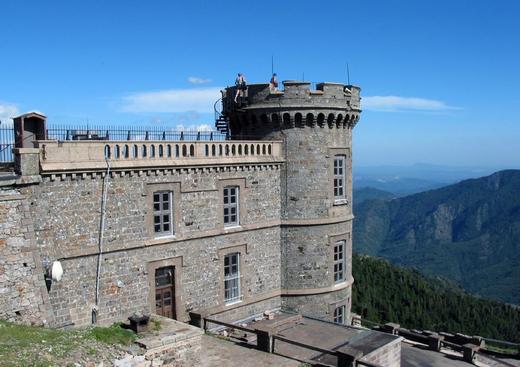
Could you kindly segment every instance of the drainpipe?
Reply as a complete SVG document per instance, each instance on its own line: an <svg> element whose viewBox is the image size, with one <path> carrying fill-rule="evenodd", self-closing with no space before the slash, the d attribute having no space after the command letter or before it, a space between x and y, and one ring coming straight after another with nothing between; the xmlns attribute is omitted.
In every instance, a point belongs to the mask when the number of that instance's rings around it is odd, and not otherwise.
<svg viewBox="0 0 520 367"><path fill-rule="evenodd" d="M105 218L106 206L108 191L110 171L110 162L108 158L106 158L107 170L103 182L103 189L101 205L101 209L100 228L98 244L99 244L99 249L97 261L96 283L95 296L95 305L92 310L92 324L97 324L97 315L99 307L99 303L100 295L99 297L100 279L101 269L103 250L104 234L105 224Z"/></svg>

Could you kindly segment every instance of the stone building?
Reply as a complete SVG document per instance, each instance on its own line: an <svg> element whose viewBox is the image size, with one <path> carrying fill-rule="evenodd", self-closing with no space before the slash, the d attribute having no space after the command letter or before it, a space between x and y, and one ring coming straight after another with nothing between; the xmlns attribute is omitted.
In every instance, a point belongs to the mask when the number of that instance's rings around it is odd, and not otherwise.
<svg viewBox="0 0 520 367"><path fill-rule="evenodd" d="M108 141L96 140L58 141L35 135L33 146L15 148L16 174L0 180L0 291L0 318L60 327L110 323L123 320L134 313L155 313L186 322L192 312L227 321L243 320L268 310L280 308L339 323L348 323L350 318L352 276L351 272L352 230L352 131L360 115L359 88L335 83L319 83L313 91L307 82L285 81L283 91L270 90L268 84L252 84L236 104L233 100L237 90L230 88L223 91L222 112L216 126L230 134L227 141ZM64 268L60 281L52 280L50 269L58 263Z"/></svg>

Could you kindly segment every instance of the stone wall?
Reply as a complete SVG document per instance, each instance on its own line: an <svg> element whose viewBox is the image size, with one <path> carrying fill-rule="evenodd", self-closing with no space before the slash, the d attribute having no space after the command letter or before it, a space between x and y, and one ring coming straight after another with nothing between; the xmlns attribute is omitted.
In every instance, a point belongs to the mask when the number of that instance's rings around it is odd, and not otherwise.
<svg viewBox="0 0 520 367"><path fill-rule="evenodd" d="M361 361L367 362L387 367L401 367L401 343L404 338L395 338L397 339L385 345L362 357L360 360Z"/></svg>
<svg viewBox="0 0 520 367"><path fill-rule="evenodd" d="M280 171L278 165L263 166L195 168L161 171L146 171L142 174L113 172L110 177L106 207L106 228L104 232L104 254L101 261L100 286L100 299L97 316L98 323L106 324L125 319L135 312L154 312L153 283L154 271L149 267L157 262L175 266L176 288L176 311L178 320L187 321L189 310L205 310L225 314L228 308L236 315L257 312L255 303L272 299L265 306L280 306L281 271L280 228ZM60 259L64 270L63 280L52 284L49 295L57 326L90 324L95 303L95 291L103 181L101 173L94 176L44 177L41 184L24 188L34 222L36 243L43 258L51 261ZM175 235L164 238L155 238L152 223L152 195L155 189L173 191ZM241 252L241 285L242 301L237 305L225 306L223 291L223 256L230 251ZM222 187L228 183L240 185L241 206L240 227L225 229L222 222Z"/></svg>
<svg viewBox="0 0 520 367"><path fill-rule="evenodd" d="M0 319L27 324L44 325L53 323L48 311L48 299L44 279L44 273L41 267L41 262L35 247L34 238L33 223L27 201L17 190L0 188Z"/></svg>
<svg viewBox="0 0 520 367"><path fill-rule="evenodd" d="M350 312L350 288L353 281L351 270L352 233L352 156L351 152L352 124L335 124L338 114L348 115L349 109L345 103L344 110L330 109L326 105L298 110L298 105L308 105L307 95L304 88L295 94L292 86L287 94L287 89L283 98L286 102L290 99L292 103L286 107L282 105L276 106L268 99L257 106L255 102L248 105L247 112L230 112L232 126L240 125L236 136L252 136L257 139L276 140L283 140L285 162L281 175L282 227L281 232L283 305L297 312L316 317L325 317L332 322L331 305L346 306L346 321ZM335 200L333 188L333 171L334 159L337 154L345 157L345 197L341 200ZM342 285L335 283L333 271L334 246L335 241L345 241L345 280ZM320 126L315 122L309 126L302 121L299 125L295 119L296 113L304 117L310 115L335 116L332 124L325 122ZM256 116L268 116L267 120L263 122ZM266 106L271 102L274 106Z"/></svg>
<svg viewBox="0 0 520 367"><path fill-rule="evenodd" d="M289 311L301 314L305 316L317 318L333 322L334 320L334 309L341 306L345 306L344 324L350 324L351 296L351 287L349 286L340 290L331 292L325 292L321 294L308 295L288 296L283 297L282 302L283 309Z"/></svg>

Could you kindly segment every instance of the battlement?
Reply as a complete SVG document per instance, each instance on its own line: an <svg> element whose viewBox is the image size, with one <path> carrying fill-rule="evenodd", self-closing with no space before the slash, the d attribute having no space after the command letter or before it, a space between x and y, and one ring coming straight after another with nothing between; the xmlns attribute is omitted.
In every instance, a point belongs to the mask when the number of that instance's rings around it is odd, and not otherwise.
<svg viewBox="0 0 520 367"><path fill-rule="evenodd" d="M234 103L237 87L229 87L222 91L223 97L223 113L230 113L238 109L247 110L267 108L301 109L310 108L321 108L343 110L351 110L356 112L360 112L360 88L356 86L327 82L318 83L315 90L310 90L311 82L288 80L283 82L284 90L270 90L269 84L250 84L244 97L246 102L242 104Z"/></svg>

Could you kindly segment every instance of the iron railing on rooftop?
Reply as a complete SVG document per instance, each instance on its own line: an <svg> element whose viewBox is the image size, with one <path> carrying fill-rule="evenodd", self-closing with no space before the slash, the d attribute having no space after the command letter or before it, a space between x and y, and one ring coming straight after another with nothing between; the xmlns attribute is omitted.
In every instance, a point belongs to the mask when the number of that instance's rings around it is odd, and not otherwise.
<svg viewBox="0 0 520 367"><path fill-rule="evenodd" d="M193 129L176 130L158 126L154 127L141 127L137 126L127 127L102 126L71 126L51 125L47 130L48 139L63 140L110 140L114 141L131 140L137 141L142 140L158 140L173 141L177 140L194 141L219 141L226 140L226 135L216 131L200 131Z"/></svg>
<svg viewBox="0 0 520 367"><path fill-rule="evenodd" d="M8 163L13 162L13 157L12 150L14 147L14 131L12 126L0 126L0 163Z"/></svg>
<svg viewBox="0 0 520 367"><path fill-rule="evenodd" d="M51 140L98 140L121 141L127 140L138 141L142 140L187 141L221 141L226 140L226 135L214 130L208 131L199 131L195 129L187 129L179 130L158 126L153 127L137 126L126 127L102 125L93 126L89 125L68 125L48 124L47 133L47 138ZM13 126L0 126L0 163L8 163L13 162L14 158L12 152L14 145L14 130Z"/></svg>

